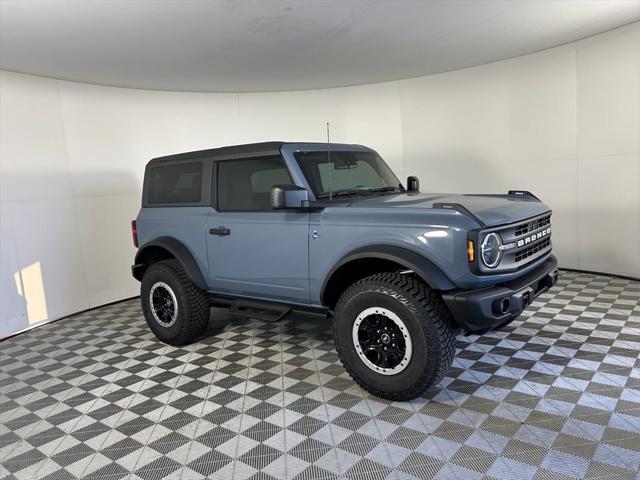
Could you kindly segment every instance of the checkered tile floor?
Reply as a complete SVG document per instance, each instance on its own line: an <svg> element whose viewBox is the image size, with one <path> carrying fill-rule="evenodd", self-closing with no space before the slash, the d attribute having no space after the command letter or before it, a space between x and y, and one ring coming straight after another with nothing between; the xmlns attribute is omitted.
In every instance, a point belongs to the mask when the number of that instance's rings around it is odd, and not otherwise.
<svg viewBox="0 0 640 480"><path fill-rule="evenodd" d="M506 329L480 336L459 337L456 362L443 383L413 402L393 403L370 396L351 381L338 361L331 339L329 322L310 316L293 315L278 324L234 319L220 330L213 319L205 339L180 349L157 342L144 324L137 299L101 308L20 335L0 343L0 479L194 479L207 477L224 479L435 478L559 479L574 478L637 479L640 463L640 282L563 271L559 284ZM227 313L215 311L219 320Z"/></svg>

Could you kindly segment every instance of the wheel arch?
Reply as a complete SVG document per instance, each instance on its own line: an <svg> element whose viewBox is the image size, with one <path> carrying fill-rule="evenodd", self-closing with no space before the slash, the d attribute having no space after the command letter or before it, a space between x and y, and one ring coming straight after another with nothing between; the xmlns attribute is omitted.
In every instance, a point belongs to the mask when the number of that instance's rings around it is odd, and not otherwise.
<svg viewBox="0 0 640 480"><path fill-rule="evenodd" d="M143 275L147 268L153 263L158 261L172 258L177 260L181 265L192 282L202 289L206 289L207 287L204 277L195 258L188 248L180 241L171 237L160 237L149 242L141 246L136 254L134 264L132 267L132 274L137 280L141 281Z"/></svg>
<svg viewBox="0 0 640 480"><path fill-rule="evenodd" d="M456 287L442 271L442 270L427 258L413 251L400 247L385 245L374 245L359 248L343 256L326 275L321 288L320 295L321 304L331 309L335 307L339 296L350 284L362 278L381 271L388 271L411 270L434 290L449 290Z"/></svg>

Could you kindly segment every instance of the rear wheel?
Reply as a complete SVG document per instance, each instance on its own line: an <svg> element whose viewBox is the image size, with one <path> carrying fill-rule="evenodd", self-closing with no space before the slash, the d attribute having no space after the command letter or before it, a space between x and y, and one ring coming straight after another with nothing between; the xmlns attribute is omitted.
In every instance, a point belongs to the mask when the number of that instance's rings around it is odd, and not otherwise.
<svg viewBox="0 0 640 480"><path fill-rule="evenodd" d="M143 312L150 328L157 338L166 343L173 345L182 345L191 343L203 334L207 326L209 318L209 304L206 292L198 288L190 279L178 261L174 260L165 260L153 264L146 270L143 276L141 286L141 300Z"/></svg>
<svg viewBox="0 0 640 480"><path fill-rule="evenodd" d="M392 400L408 400L416 397L442 379L453 361L457 329L441 297L416 276L394 273L379 273L356 282L343 293L338 302L334 322L334 336L337 352L347 371L358 384L375 395Z"/></svg>

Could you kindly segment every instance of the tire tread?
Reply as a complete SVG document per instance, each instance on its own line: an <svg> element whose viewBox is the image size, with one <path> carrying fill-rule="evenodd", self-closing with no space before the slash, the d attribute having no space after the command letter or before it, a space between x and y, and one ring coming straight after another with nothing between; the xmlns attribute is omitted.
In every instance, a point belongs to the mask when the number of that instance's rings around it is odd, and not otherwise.
<svg viewBox="0 0 640 480"><path fill-rule="evenodd" d="M180 263L174 259L158 261L146 270L167 268L180 284L186 299L186 309L187 317L184 322L181 322L181 328L176 336L168 339L166 338L162 340L172 345L185 345L193 342L203 334L207 327L209 320L210 306L206 293L193 283ZM150 326L155 333L153 322L145 311L145 316Z"/></svg>

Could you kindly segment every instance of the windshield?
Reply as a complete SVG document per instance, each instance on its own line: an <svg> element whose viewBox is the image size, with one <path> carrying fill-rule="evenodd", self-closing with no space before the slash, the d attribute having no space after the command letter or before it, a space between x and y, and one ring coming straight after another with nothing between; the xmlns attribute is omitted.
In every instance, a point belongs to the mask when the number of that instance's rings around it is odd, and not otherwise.
<svg viewBox="0 0 640 480"><path fill-rule="evenodd" d="M313 152L295 152L295 157L316 198L328 198L331 190L331 196L355 195L389 191L405 191L397 178L381 157L374 152L331 151L329 155L327 151L315 151Z"/></svg>

